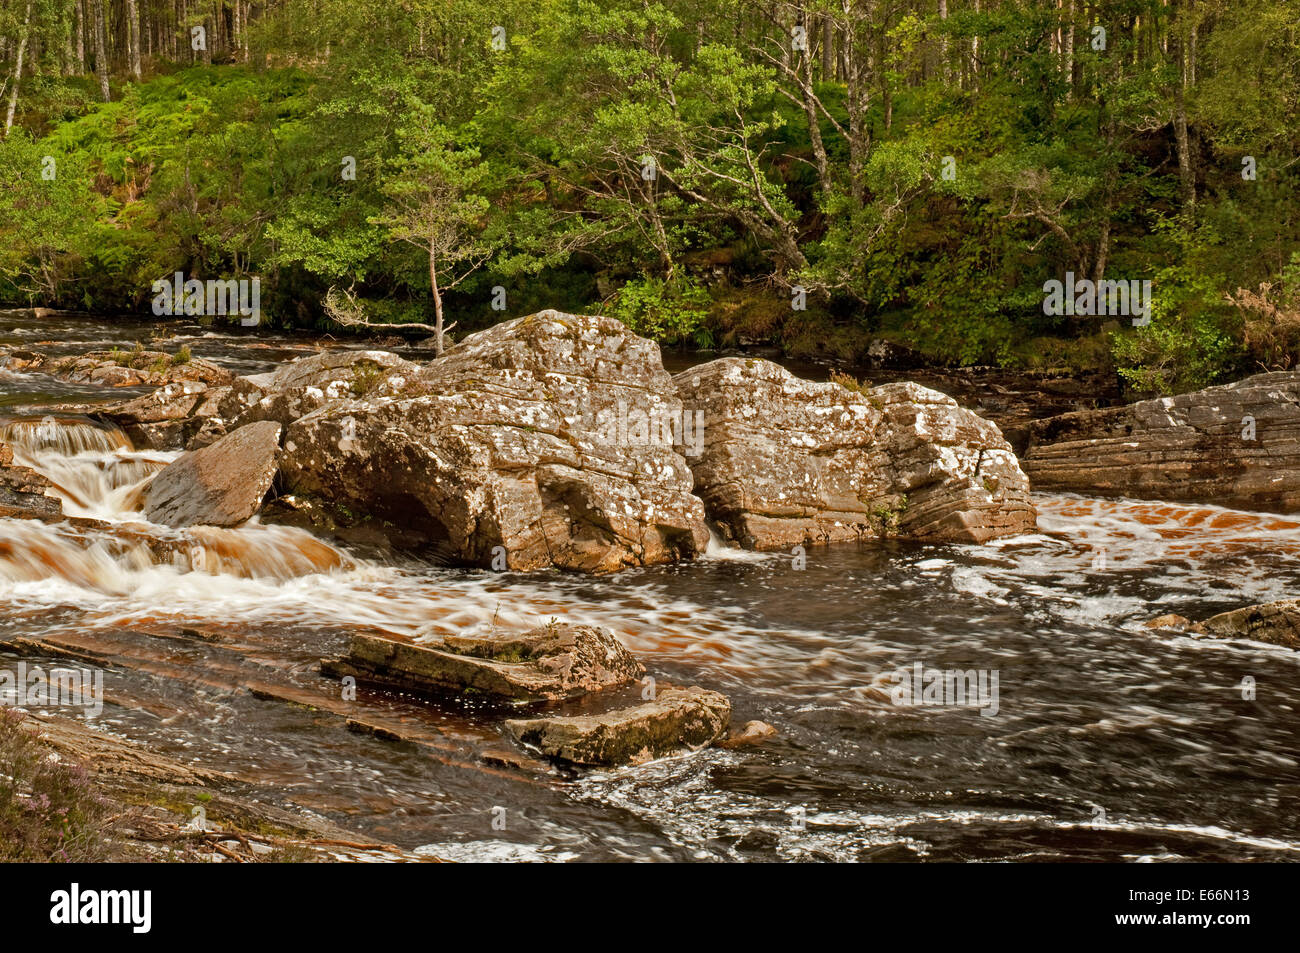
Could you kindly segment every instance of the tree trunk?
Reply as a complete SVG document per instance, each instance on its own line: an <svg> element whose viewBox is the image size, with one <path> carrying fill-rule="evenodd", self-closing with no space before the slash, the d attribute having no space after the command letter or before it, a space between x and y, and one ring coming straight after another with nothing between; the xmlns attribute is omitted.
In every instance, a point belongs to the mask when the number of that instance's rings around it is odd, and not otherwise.
<svg viewBox="0 0 1300 953"><path fill-rule="evenodd" d="M105 28L106 30L104 0L94 0L94 29L95 69L99 79L103 102L110 102L109 71L106 50Z"/></svg>
<svg viewBox="0 0 1300 953"><path fill-rule="evenodd" d="M16 106L24 56L30 30L30 25L32 2L28 0L25 13L24 22L17 49L16 58L5 121L4 134L6 138L13 124L16 110Z"/></svg>
<svg viewBox="0 0 1300 953"><path fill-rule="evenodd" d="M75 44L79 75L84 75L86 70L85 25L84 0L76 0L75 7Z"/></svg>
<svg viewBox="0 0 1300 953"><path fill-rule="evenodd" d="M1174 90L1174 110L1173 121L1179 170L1180 188L1183 201L1188 209L1194 208L1196 201L1195 181L1188 127L1186 96L1189 83L1189 63L1188 44L1182 29L1182 23L1178 22L1174 43L1178 74ZM1176 8L1176 14L1181 22L1182 8Z"/></svg>
<svg viewBox="0 0 1300 953"><path fill-rule="evenodd" d="M429 270L435 313L435 356L441 356L444 352L444 322L443 303L438 283L436 261L436 241L431 237L429 245Z"/></svg>
<svg viewBox="0 0 1300 953"><path fill-rule="evenodd" d="M1074 83L1075 63L1075 12L1073 0L1068 0L1065 8L1068 19L1065 31L1064 46L1064 74L1067 84L1068 96L1072 99L1075 93Z"/></svg>
<svg viewBox="0 0 1300 953"><path fill-rule="evenodd" d="M943 32L940 38L940 73L946 85L951 82L949 64L948 41L947 33ZM947 0L938 0L938 12L940 20L946 24L949 13Z"/></svg>
<svg viewBox="0 0 1300 953"><path fill-rule="evenodd" d="M136 82L140 82L142 78L140 47L139 16L136 0L126 0L127 31L128 49L131 73Z"/></svg>
<svg viewBox="0 0 1300 953"><path fill-rule="evenodd" d="M823 14L822 19L821 80L828 83L834 79L835 58L834 53L834 38L833 21L829 15Z"/></svg>

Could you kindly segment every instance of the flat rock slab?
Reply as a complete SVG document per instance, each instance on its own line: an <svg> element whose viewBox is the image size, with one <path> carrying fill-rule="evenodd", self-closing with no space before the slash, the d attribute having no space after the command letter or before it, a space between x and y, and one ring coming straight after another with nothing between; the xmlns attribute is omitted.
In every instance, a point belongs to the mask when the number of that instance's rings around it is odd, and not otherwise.
<svg viewBox="0 0 1300 953"><path fill-rule="evenodd" d="M580 765L599 766L638 764L685 750L697 750L719 741L727 735L732 706L726 697L717 692L692 687L662 689L655 700L639 705L595 715L563 716L507 720L506 730L519 742L538 750L547 756Z"/></svg>
<svg viewBox="0 0 1300 953"><path fill-rule="evenodd" d="M1161 616L1147 623L1147 629L1171 628L1191 634L1223 639L1247 639L1300 650L1300 600L1282 600L1274 602L1245 607L1218 614L1198 623L1174 614Z"/></svg>
<svg viewBox="0 0 1300 953"><path fill-rule="evenodd" d="M243 523L258 511L276 473L282 427L278 422L264 421L242 427L208 447L185 453L158 473L149 485L145 502L145 514L151 522L175 527L202 525L228 527Z"/></svg>
<svg viewBox="0 0 1300 953"><path fill-rule="evenodd" d="M1300 511L1300 371L1263 373L1240 381L1176 396L1143 401L1120 408L1074 412L1032 423L1022 463L1036 489L1159 500L1212 503L1237 508L1286 513Z"/></svg>
<svg viewBox="0 0 1300 953"><path fill-rule="evenodd" d="M354 635L348 654L342 658L323 661L322 672L338 677L348 676L393 689L425 695L476 694L497 702L520 703L566 699L632 681L644 674L644 668L608 630L595 627L554 623L517 635L454 636L419 645L366 635Z"/></svg>

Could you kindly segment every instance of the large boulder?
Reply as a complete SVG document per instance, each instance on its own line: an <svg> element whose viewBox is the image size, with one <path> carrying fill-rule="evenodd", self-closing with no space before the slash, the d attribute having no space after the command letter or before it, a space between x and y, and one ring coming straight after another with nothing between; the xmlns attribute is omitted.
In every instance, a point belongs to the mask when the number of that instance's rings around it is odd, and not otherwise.
<svg viewBox="0 0 1300 953"><path fill-rule="evenodd" d="M322 662L323 673L337 677L350 676L385 688L434 697L449 695L476 696L503 703L522 703L573 698L640 678L645 669L607 629L554 622L520 634L457 635L415 643L364 635L354 635L347 656Z"/></svg>
<svg viewBox="0 0 1300 953"><path fill-rule="evenodd" d="M1212 387L1175 397L1146 400L1125 407L1070 413L1033 423L1021 462L1037 489L1189 502L1207 502L1238 508L1283 512L1300 511L1300 371L1260 374L1229 385Z"/></svg>
<svg viewBox="0 0 1300 953"><path fill-rule="evenodd" d="M289 492L318 499L400 528L414 549L451 562L525 570L546 567L601 572L692 557L707 546L707 530L686 462L673 448L669 431L622 426L629 420L672 421L682 410L655 343L636 336L615 320L548 311L504 323L466 338L440 358L379 393L333 401L297 420L287 429L282 472Z"/></svg>
<svg viewBox="0 0 1300 953"><path fill-rule="evenodd" d="M258 511L276 473L281 425L265 420L242 427L208 447L185 453L156 474L149 485L145 499L145 514L151 522L176 527L199 525L226 527L243 523Z"/></svg>
<svg viewBox="0 0 1300 953"><path fill-rule="evenodd" d="M554 758L581 765L606 766L640 763L686 750L696 750L725 739L730 723L731 705L726 697L716 692L692 687L662 689L654 700L635 706L597 714L508 720L505 724L507 732L519 742Z"/></svg>
<svg viewBox="0 0 1300 953"><path fill-rule="evenodd" d="M809 542L831 542L885 536L937 541L982 541L1033 530L1036 522L1027 480L998 428L940 393L909 383L888 384L857 392L839 383L811 383L766 360L725 358L685 371L673 378L687 412L698 412L704 431L701 454L691 459L697 493L704 499L707 512L727 536L749 548L782 549Z"/></svg>

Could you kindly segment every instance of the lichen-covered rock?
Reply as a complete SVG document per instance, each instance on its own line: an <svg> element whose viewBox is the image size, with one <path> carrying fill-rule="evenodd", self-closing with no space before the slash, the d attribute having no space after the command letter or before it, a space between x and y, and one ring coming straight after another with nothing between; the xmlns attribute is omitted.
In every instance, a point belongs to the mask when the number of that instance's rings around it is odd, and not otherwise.
<svg viewBox="0 0 1300 953"><path fill-rule="evenodd" d="M717 692L691 687L662 689L654 700L635 706L592 715L562 716L507 720L505 729L518 741L551 757L579 765L608 766L640 763L686 750L697 750L725 738L730 723L731 705L726 697Z"/></svg>
<svg viewBox="0 0 1300 953"><path fill-rule="evenodd" d="M406 382L418 369L417 365L389 352L372 350L331 349L291 361L271 372L237 378L219 404L203 417L201 426L187 445L191 449L209 444L226 433L252 422L270 420L287 426L297 419L333 401L367 396L378 397L400 393Z"/></svg>
<svg viewBox="0 0 1300 953"><path fill-rule="evenodd" d="M135 448L171 451L185 449L206 422L216 418L218 408L230 392L230 386L211 386L201 382L179 381L166 384L147 394L125 401L97 408L85 408L96 419L116 425L127 435Z"/></svg>
<svg viewBox="0 0 1300 953"><path fill-rule="evenodd" d="M729 537L752 549L782 549L808 542L831 542L881 536L975 542L1031 531L1036 523L1027 480L997 426L962 408L946 396L911 383L888 384L857 393L838 383L817 383L799 379L774 363L756 359L724 358L681 373L673 379L687 411L701 412L704 429L703 454L691 460L697 493L704 499L707 511Z"/></svg>
<svg viewBox="0 0 1300 953"><path fill-rule="evenodd" d="M1247 639L1300 650L1300 600L1292 599L1245 607L1218 614L1198 623L1176 614L1163 615L1146 623L1148 629L1175 629L1192 635L1222 639Z"/></svg>
<svg viewBox="0 0 1300 953"><path fill-rule="evenodd" d="M277 422L263 421L244 426L206 448L187 452L157 473L149 485L145 499L145 514L152 522L177 527L200 525L227 527L245 522L259 509L276 473L281 427Z"/></svg>
<svg viewBox="0 0 1300 953"><path fill-rule="evenodd" d="M1212 387L1174 397L1145 400L1125 407L1075 412L1033 422L1021 463L1038 489L1161 500L1214 503L1238 508L1279 512L1300 512L1300 371L1261 374L1227 385Z"/></svg>
<svg viewBox="0 0 1300 953"><path fill-rule="evenodd" d="M608 630L587 626L553 623L516 635L495 634L451 636L420 643L404 642L367 635L354 635L347 656L323 661L322 671L337 678L347 676L396 690L435 696L449 695L482 696L497 702L518 703L567 699L629 682L641 676L645 669Z"/></svg>
<svg viewBox="0 0 1300 953"><path fill-rule="evenodd" d="M619 420L672 421L682 410L655 343L634 335L616 320L548 311L504 323L470 336L388 392L332 402L295 421L287 430L282 470L288 490L401 526L407 536L419 532L421 552L455 563L524 570L546 567L598 572L689 558L707 546L707 530L686 461L673 449L671 433L618 426Z"/></svg>

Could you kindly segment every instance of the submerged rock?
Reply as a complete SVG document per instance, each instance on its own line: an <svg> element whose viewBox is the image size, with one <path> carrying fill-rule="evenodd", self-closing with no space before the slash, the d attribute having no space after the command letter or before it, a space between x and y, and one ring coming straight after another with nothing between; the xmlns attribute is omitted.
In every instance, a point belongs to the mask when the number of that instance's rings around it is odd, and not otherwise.
<svg viewBox="0 0 1300 953"><path fill-rule="evenodd" d="M607 629L553 622L516 635L497 634L454 636L417 644L365 635L354 635L346 657L323 661L322 672L337 677L348 676L397 690L435 696L478 694L494 701L513 703L566 699L626 683L644 675L644 668Z"/></svg>
<svg viewBox="0 0 1300 953"><path fill-rule="evenodd" d="M720 746L729 748L740 747L762 743L776 736L777 732L773 726L765 722L754 720L750 720L739 731L735 732L727 739L719 744Z"/></svg>
<svg viewBox="0 0 1300 953"><path fill-rule="evenodd" d="M1247 639L1300 650L1300 600L1292 599L1250 606L1218 614L1198 623L1176 614L1167 614L1145 623L1148 629L1175 629L1189 634L1221 639Z"/></svg>
<svg viewBox="0 0 1300 953"><path fill-rule="evenodd" d="M266 420L242 427L208 447L186 453L157 473L149 485L145 499L145 515L153 522L176 527L199 525L226 527L244 523L258 511L276 473L281 425Z"/></svg>
<svg viewBox="0 0 1300 953"><path fill-rule="evenodd" d="M656 346L613 319L544 312L504 323L470 336L388 392L332 402L297 420L287 430L282 471L289 491L399 526L404 535L419 534L418 551L452 562L524 570L546 567L601 572L692 557L707 546L707 529L686 461L673 449L671 436L661 439L618 421L672 420L682 409Z"/></svg>
<svg viewBox="0 0 1300 953"><path fill-rule="evenodd" d="M725 738L730 722L731 706L729 700L719 693L695 687L661 689L655 700L636 706L591 715L559 716L509 720L505 724L506 730L518 741L551 757L579 765L606 766L641 763L685 750L697 750Z"/></svg>
<svg viewBox="0 0 1300 953"><path fill-rule="evenodd" d="M974 542L1031 531L1037 523L1027 480L999 429L940 393L909 383L888 384L857 393L839 384L802 381L778 365L758 359L724 358L684 372L673 378L687 412L700 412L704 429L703 454L691 459L696 488L709 514L728 536L749 548L781 549L808 542L832 542L882 536Z"/></svg>
<svg viewBox="0 0 1300 953"><path fill-rule="evenodd" d="M1232 384L1208 388L1175 397L1142 401L1125 407L1069 413L1031 424L1022 465L1038 489L1190 502L1205 502L1246 509L1286 512L1300 511L1300 371L1260 374Z"/></svg>

